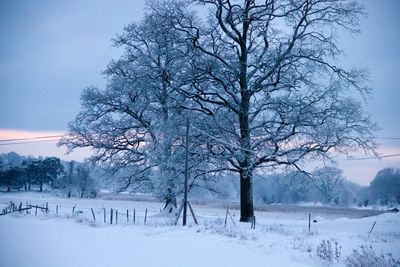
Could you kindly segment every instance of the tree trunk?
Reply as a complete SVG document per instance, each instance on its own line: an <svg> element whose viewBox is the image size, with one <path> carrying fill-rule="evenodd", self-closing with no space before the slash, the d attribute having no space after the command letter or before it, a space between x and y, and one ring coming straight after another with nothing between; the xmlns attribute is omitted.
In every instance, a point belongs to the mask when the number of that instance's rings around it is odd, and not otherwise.
<svg viewBox="0 0 400 267"><path fill-rule="evenodd" d="M240 201L241 215L240 222L252 222L254 215L253 201L252 186L251 151L251 131L249 118L250 102L251 95L248 86L248 78L247 71L248 66L247 61L248 61L247 38L247 34L249 27L248 19L243 19L242 38L240 44L240 49L241 53L239 57L240 69L239 74L240 93L241 97L239 118L240 134L240 144L242 149L239 161L240 168ZM247 11L242 15L247 18Z"/></svg>
<svg viewBox="0 0 400 267"><path fill-rule="evenodd" d="M253 199L252 184L252 174L243 172L241 172L240 175L240 211L241 213L240 222L252 222L254 215Z"/></svg>

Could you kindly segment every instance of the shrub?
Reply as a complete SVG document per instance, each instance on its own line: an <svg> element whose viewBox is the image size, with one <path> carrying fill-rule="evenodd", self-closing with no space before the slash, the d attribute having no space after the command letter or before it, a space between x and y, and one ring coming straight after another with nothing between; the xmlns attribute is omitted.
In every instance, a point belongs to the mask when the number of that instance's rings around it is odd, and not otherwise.
<svg viewBox="0 0 400 267"><path fill-rule="evenodd" d="M334 242L334 248L331 241L327 240L323 240L319 246L317 248L316 253L319 258L324 261L329 262L334 262L334 261L338 262L340 257L341 251L341 246L338 246L338 242Z"/></svg>
<svg viewBox="0 0 400 267"><path fill-rule="evenodd" d="M400 259L394 259L391 254L385 254L387 255L382 254L378 256L373 249L372 246L366 246L360 245L361 251L353 250L352 254L346 258L345 263L345 267L362 267L366 266L371 267L400 267Z"/></svg>

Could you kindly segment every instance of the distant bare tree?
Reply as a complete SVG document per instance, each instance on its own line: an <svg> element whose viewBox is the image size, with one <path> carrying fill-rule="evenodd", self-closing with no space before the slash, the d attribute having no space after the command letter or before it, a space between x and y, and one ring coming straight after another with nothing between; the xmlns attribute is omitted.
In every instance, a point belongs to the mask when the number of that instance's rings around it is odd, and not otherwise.
<svg viewBox="0 0 400 267"><path fill-rule="evenodd" d="M91 170L88 163L81 163L74 161L70 161L66 163L64 173L56 180L53 187L66 194L68 198L75 196L83 198L84 197L95 197L97 193L97 181L93 178L91 174Z"/></svg>
<svg viewBox="0 0 400 267"><path fill-rule="evenodd" d="M331 203L335 196L339 196L339 191L341 188L343 181L342 170L335 167L322 167L324 168L319 168L313 172L312 177L314 178L313 183L315 187L319 191L321 198L322 203Z"/></svg>

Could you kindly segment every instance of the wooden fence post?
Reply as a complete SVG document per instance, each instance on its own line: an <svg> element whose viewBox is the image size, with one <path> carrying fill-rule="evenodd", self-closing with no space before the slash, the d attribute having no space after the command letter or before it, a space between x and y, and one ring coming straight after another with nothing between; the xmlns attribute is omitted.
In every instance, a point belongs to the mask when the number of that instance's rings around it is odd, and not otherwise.
<svg viewBox="0 0 400 267"><path fill-rule="evenodd" d="M127 209L126 212L127 212L126 215L127 222L129 222L129 209Z"/></svg>
<svg viewBox="0 0 400 267"><path fill-rule="evenodd" d="M118 222L118 211L116 208L115 212L116 214L115 219L115 223L117 226Z"/></svg>
<svg viewBox="0 0 400 267"><path fill-rule="evenodd" d="M111 207L110 212L110 224L112 224L113 218L113 210Z"/></svg>
<svg viewBox="0 0 400 267"><path fill-rule="evenodd" d="M96 221L96 218L92 207L91 210L94 221Z"/></svg>
<svg viewBox="0 0 400 267"><path fill-rule="evenodd" d="M28 209L28 202L26 202L26 206L27 210L26 208L26 214L29 214Z"/></svg>
<svg viewBox="0 0 400 267"><path fill-rule="evenodd" d="M46 207L45 205L46 211L47 214L48 212L48 202L46 202Z"/></svg>
<svg viewBox="0 0 400 267"><path fill-rule="evenodd" d="M135 211L135 207L133 210L133 222L135 225L135 216L136 212Z"/></svg>
<svg viewBox="0 0 400 267"><path fill-rule="evenodd" d="M369 236L371 234L376 224L376 220L375 220L371 229L369 233Z"/></svg>
<svg viewBox="0 0 400 267"><path fill-rule="evenodd" d="M224 227L228 226L227 225L228 211L228 207L226 210L226 214L224 223Z"/></svg>
<svg viewBox="0 0 400 267"><path fill-rule="evenodd" d="M35 210L35 216L37 216L37 205L36 203Z"/></svg>
<svg viewBox="0 0 400 267"><path fill-rule="evenodd" d="M311 213L309 213L308 220L308 229L310 233L311 223Z"/></svg>
<svg viewBox="0 0 400 267"><path fill-rule="evenodd" d="M147 209L146 207L145 213L144 224L146 224L147 218Z"/></svg>
<svg viewBox="0 0 400 267"><path fill-rule="evenodd" d="M58 216L58 205L56 205L56 216Z"/></svg>
<svg viewBox="0 0 400 267"><path fill-rule="evenodd" d="M106 223L106 209L107 208L103 207L103 211L104 223Z"/></svg>

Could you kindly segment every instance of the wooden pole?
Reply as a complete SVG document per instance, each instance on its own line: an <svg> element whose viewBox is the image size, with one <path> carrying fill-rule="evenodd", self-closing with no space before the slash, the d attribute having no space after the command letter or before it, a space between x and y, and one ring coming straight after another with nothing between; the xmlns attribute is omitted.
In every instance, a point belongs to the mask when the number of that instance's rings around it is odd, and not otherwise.
<svg viewBox="0 0 400 267"><path fill-rule="evenodd" d="M371 234L376 224L376 220L375 220L371 229L369 233L369 236Z"/></svg>
<svg viewBox="0 0 400 267"><path fill-rule="evenodd" d="M187 205L188 177L188 164L189 146L189 119L187 116L186 121L186 148L185 167L185 172L184 191L184 198L183 217L183 226L187 225L186 224L187 216Z"/></svg>
<svg viewBox="0 0 400 267"><path fill-rule="evenodd" d="M106 222L106 209L107 208L103 207L103 218L105 224Z"/></svg>
<svg viewBox="0 0 400 267"><path fill-rule="evenodd" d="M228 210L228 214L231 219L232 223L233 221L234 226L236 226L235 222L232 216Z"/></svg>
<svg viewBox="0 0 400 267"><path fill-rule="evenodd" d="M308 220L308 229L310 233L311 223L311 213L309 213Z"/></svg>
<svg viewBox="0 0 400 267"><path fill-rule="evenodd" d="M226 210L226 214L224 223L224 227L228 226L227 225L228 211L228 207Z"/></svg>
<svg viewBox="0 0 400 267"><path fill-rule="evenodd" d="M147 218L147 211L148 211L146 207L145 213L144 224L146 224Z"/></svg>
<svg viewBox="0 0 400 267"><path fill-rule="evenodd" d="M46 213L48 213L48 202L46 202Z"/></svg>
<svg viewBox="0 0 400 267"><path fill-rule="evenodd" d="M27 210L26 208L26 214L28 214L29 213L28 208L28 202L26 202L26 206Z"/></svg>
<svg viewBox="0 0 400 267"><path fill-rule="evenodd" d="M58 215L58 205L56 205L56 215Z"/></svg>
<svg viewBox="0 0 400 267"><path fill-rule="evenodd" d="M190 201L187 201L189 208L195 223L197 226L198 223L196 218L192 207Z"/></svg>
<svg viewBox="0 0 400 267"><path fill-rule="evenodd" d="M115 223L117 226L118 222L118 210L115 210L116 215L115 218Z"/></svg>
<svg viewBox="0 0 400 267"><path fill-rule="evenodd" d="M135 225L135 216L136 212L134 207L133 212L133 222Z"/></svg>
<svg viewBox="0 0 400 267"><path fill-rule="evenodd" d="M110 224L112 224L113 218L113 210L111 207L110 212Z"/></svg>
<svg viewBox="0 0 400 267"><path fill-rule="evenodd" d="M94 221L96 221L96 218L92 207L91 210Z"/></svg>
<svg viewBox="0 0 400 267"><path fill-rule="evenodd" d="M127 218L127 222L129 222L129 209L127 209L126 218Z"/></svg>
<svg viewBox="0 0 400 267"><path fill-rule="evenodd" d="M35 216L37 216L37 205L36 203L35 210Z"/></svg>
<svg viewBox="0 0 400 267"><path fill-rule="evenodd" d="M182 204L179 209L178 212L176 219L175 217L174 225L177 225L178 219L179 221L180 213L181 215L183 208L184 204L182 201Z"/></svg>

